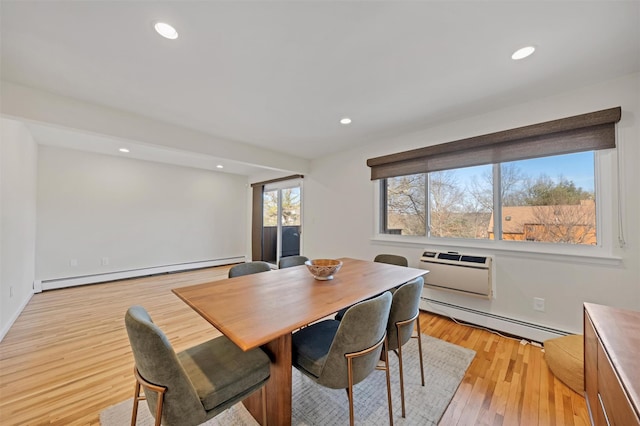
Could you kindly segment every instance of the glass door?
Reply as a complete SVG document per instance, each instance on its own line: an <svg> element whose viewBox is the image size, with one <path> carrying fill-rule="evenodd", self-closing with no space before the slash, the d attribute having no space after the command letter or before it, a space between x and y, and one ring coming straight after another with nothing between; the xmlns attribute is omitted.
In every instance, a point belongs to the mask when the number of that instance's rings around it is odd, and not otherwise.
<svg viewBox="0 0 640 426"><path fill-rule="evenodd" d="M263 194L263 233L262 244L263 260L276 265L280 257L286 257L300 254L301 238L301 181L290 181L280 182L276 184L265 186Z"/></svg>

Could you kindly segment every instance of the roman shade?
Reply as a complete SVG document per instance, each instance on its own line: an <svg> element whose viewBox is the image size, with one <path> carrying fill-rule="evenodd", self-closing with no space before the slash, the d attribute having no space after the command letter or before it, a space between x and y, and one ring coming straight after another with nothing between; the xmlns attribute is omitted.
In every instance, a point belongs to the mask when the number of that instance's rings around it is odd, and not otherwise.
<svg viewBox="0 0 640 426"><path fill-rule="evenodd" d="M369 159L366 164L371 168L371 180L473 166L490 164L585 151L615 148L615 123L621 119L621 106L603 110L479 136L464 139Z"/></svg>

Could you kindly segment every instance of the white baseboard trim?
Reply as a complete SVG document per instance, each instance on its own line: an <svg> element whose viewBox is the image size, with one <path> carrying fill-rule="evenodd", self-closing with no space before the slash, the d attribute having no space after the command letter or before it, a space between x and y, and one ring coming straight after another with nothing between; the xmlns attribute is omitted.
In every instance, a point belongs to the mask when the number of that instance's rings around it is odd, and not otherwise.
<svg viewBox="0 0 640 426"><path fill-rule="evenodd" d="M151 275L189 270L245 262L245 256L233 257L211 260L168 265L123 271L119 271L75 277L47 280L41 280L41 290L50 290L89 284L94 284L117 280L132 278Z"/></svg>
<svg viewBox="0 0 640 426"><path fill-rule="evenodd" d="M427 298L422 297L420 304L420 309L440 315L444 315L479 326L506 333L533 341L541 343L549 339L567 335L572 333L524 321L518 320L503 316L480 311Z"/></svg>
<svg viewBox="0 0 640 426"><path fill-rule="evenodd" d="M7 323L0 331L0 343L8 332L14 323L25 308L33 296L33 291L28 296L14 313L11 317Z"/></svg>

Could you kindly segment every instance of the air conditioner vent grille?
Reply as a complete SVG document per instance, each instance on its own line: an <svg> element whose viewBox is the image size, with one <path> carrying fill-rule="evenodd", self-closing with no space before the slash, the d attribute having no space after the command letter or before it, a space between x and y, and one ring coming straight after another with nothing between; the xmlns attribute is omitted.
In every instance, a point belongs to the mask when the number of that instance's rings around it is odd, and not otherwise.
<svg viewBox="0 0 640 426"><path fill-rule="evenodd" d="M485 264L487 258L485 257L479 256L475 256L463 255L460 260L466 262L476 263Z"/></svg>
<svg viewBox="0 0 640 426"><path fill-rule="evenodd" d="M461 256L462 255L450 253L439 253L437 257L438 257L438 259L452 260L456 261L460 260Z"/></svg>

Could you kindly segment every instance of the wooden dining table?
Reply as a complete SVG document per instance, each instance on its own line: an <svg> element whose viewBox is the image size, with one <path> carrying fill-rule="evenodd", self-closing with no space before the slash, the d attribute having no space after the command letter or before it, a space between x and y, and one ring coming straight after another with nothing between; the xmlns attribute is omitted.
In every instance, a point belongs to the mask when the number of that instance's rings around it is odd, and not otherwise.
<svg viewBox="0 0 640 426"><path fill-rule="evenodd" d="M343 265L330 281L315 280L304 265L172 289L176 295L244 351L260 347L271 359L271 376L266 386L267 410L267 422L272 425L290 425L292 402L292 333L299 328L328 316L343 308L381 293L427 273L425 270L349 258L341 258ZM248 410L259 423L262 419L261 398L257 392L243 401Z"/></svg>

